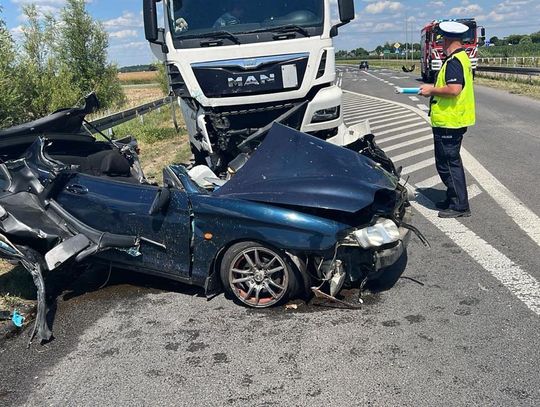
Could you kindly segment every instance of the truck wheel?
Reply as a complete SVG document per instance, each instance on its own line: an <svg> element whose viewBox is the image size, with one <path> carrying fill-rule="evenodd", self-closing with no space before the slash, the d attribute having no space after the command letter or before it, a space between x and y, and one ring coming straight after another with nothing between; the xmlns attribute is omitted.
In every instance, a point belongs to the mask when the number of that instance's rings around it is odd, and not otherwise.
<svg viewBox="0 0 540 407"><path fill-rule="evenodd" d="M220 273L224 289L235 301L252 308L266 308L283 303L297 292L299 283L299 278L296 270L289 260L286 255L259 243L253 242L242 242L231 246L224 255L221 265Z"/></svg>

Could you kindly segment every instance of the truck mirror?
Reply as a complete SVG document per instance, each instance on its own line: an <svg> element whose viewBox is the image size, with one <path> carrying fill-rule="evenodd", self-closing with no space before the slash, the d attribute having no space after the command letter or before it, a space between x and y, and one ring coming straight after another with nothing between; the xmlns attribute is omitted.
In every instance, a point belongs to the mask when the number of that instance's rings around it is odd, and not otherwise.
<svg viewBox="0 0 540 407"><path fill-rule="evenodd" d="M145 35L146 39L150 42L156 42L158 39L158 34L157 11L156 4L158 0L143 0L143 15L145 30Z"/></svg>
<svg viewBox="0 0 540 407"><path fill-rule="evenodd" d="M483 26L481 29L481 37L484 38L485 38L486 34L485 28Z"/></svg>
<svg viewBox="0 0 540 407"><path fill-rule="evenodd" d="M350 22L350 21L354 20L355 16L355 13L354 0L339 0L338 3L340 19L341 22L346 23Z"/></svg>

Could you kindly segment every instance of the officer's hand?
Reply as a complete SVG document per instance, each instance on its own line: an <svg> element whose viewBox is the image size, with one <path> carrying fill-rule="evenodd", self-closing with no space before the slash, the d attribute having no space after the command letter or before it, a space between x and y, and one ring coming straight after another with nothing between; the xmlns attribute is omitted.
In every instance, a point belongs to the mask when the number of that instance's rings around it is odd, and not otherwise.
<svg viewBox="0 0 540 407"><path fill-rule="evenodd" d="M175 32L177 33L182 32L188 30L188 25L187 21L183 18L178 18L175 22Z"/></svg>
<svg viewBox="0 0 540 407"><path fill-rule="evenodd" d="M425 84L420 87L420 91L419 94L425 97L429 97L432 96L432 89L435 87L432 85Z"/></svg>

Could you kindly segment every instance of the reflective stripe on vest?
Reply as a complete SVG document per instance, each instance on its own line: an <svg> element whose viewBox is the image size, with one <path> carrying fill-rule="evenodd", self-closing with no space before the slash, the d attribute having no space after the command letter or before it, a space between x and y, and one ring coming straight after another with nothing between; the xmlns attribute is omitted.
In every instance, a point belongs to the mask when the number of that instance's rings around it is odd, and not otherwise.
<svg viewBox="0 0 540 407"><path fill-rule="evenodd" d="M473 79L472 66L469 58L465 51L461 51L448 58L443 65L436 82L436 87L442 87L446 86L446 70L448 62L453 58L457 58L462 64L465 82L463 89L457 97L446 97L436 96L433 98L434 102L431 106L431 121L433 127L452 128L457 128L468 127L474 125L476 120L475 109L475 99L473 85Z"/></svg>

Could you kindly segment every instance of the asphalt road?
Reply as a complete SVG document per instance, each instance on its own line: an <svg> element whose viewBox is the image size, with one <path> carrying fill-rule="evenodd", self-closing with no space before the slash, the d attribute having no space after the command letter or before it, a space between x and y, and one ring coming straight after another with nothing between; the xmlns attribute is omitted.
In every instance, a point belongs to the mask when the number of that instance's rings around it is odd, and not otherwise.
<svg viewBox="0 0 540 407"><path fill-rule="evenodd" d="M391 290L368 296L362 310L342 310L303 304L296 310L251 311L237 306L220 296L209 302L195 289L163 281L116 272L106 289L96 290L107 276L101 273L76 282L72 291L59 298L54 325L57 339L45 346L27 349L25 336L9 341L1 351L0 405L232 405L312 405L417 405L540 405L540 314L539 298L540 260L536 224L540 210L537 176L540 153L540 102L485 88L477 87L479 124L467 134L465 143L473 218L440 222L429 204L441 194L433 166L429 127L420 113L427 100L394 94L394 86L419 86L411 74L372 70L367 73L342 68L339 80L345 90L344 113L348 124L368 117L379 142L409 175L410 185L421 188L415 207L414 223L431 240L431 250L414 241L410 245L406 271Z"/></svg>

